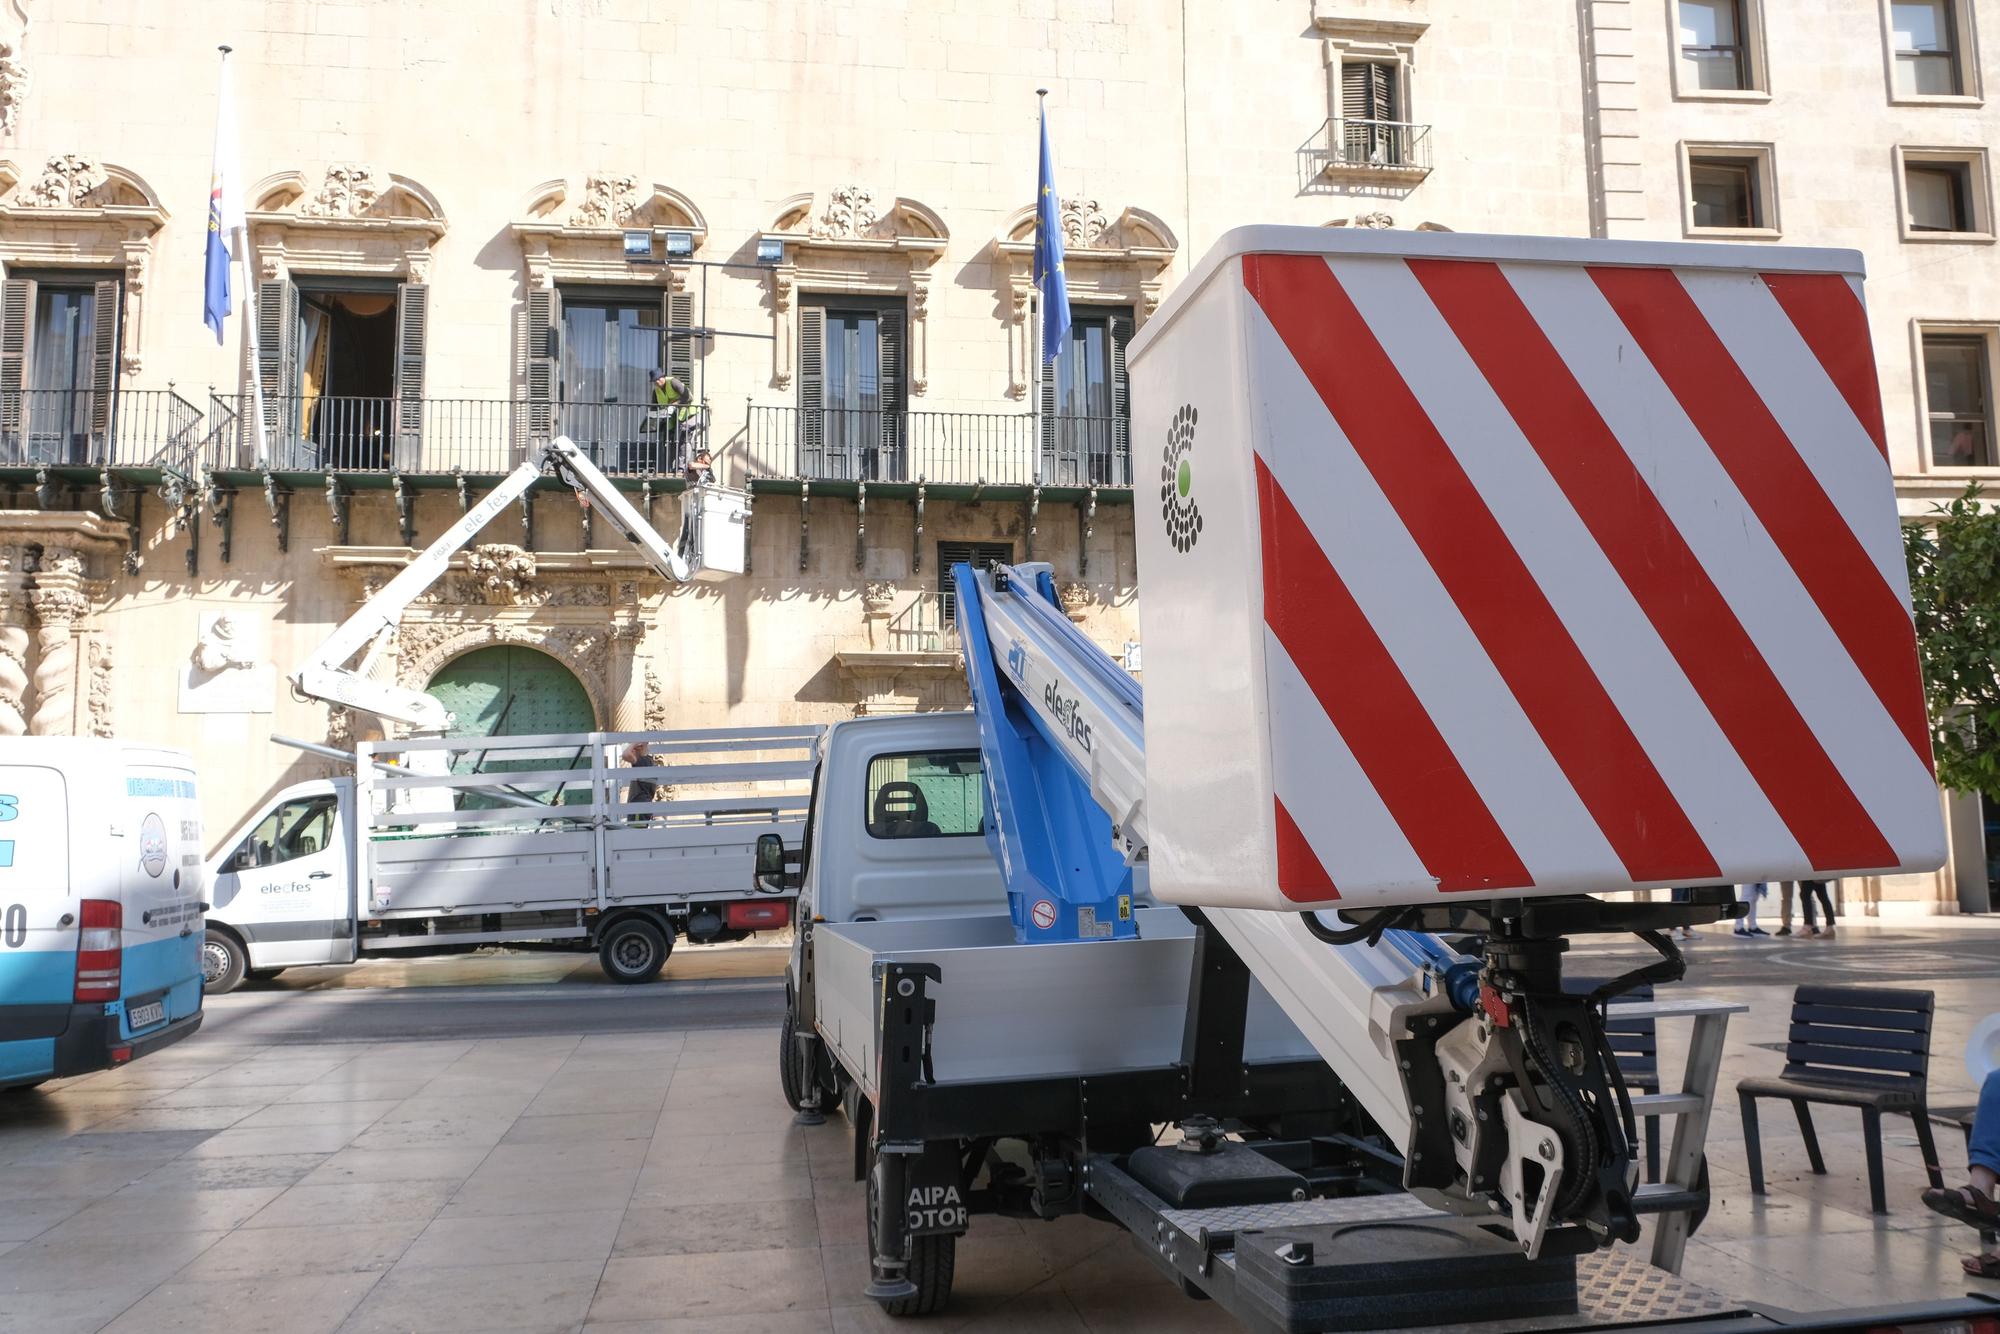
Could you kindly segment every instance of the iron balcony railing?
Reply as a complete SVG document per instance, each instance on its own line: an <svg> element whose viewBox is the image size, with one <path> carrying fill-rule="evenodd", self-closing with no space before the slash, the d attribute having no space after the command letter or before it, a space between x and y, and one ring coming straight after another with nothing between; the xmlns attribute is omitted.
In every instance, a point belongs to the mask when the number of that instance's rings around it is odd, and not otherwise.
<svg viewBox="0 0 2000 1334"><path fill-rule="evenodd" d="M186 449L198 436L202 418L200 409L171 390L117 390L102 393L94 390L33 390L0 392L0 466L150 467L161 456Z"/></svg>
<svg viewBox="0 0 2000 1334"><path fill-rule="evenodd" d="M567 434L608 474L651 477L677 474L702 431L703 417L680 425L641 405L553 403L528 399L404 398L292 395L265 397L261 458L253 395L215 396L210 415L234 427L209 431L201 461L212 470L253 470L267 465L274 471L498 474L509 470L557 434Z"/></svg>
<svg viewBox="0 0 2000 1334"><path fill-rule="evenodd" d="M905 653L938 653L959 651L958 629L952 614L951 595L939 592L921 593L916 599L890 619L887 628L887 644L890 651ZM949 571L942 571L942 577L949 579Z"/></svg>
<svg viewBox="0 0 2000 1334"><path fill-rule="evenodd" d="M1426 174L1431 168L1430 125L1369 119L1334 118L1325 121L1297 150L1310 175L1356 171Z"/></svg>
<svg viewBox="0 0 2000 1334"><path fill-rule="evenodd" d="M1129 423L1124 417L822 409L782 405L750 405L746 413L748 455L753 472L812 480L964 484L1129 487L1132 483Z"/></svg>

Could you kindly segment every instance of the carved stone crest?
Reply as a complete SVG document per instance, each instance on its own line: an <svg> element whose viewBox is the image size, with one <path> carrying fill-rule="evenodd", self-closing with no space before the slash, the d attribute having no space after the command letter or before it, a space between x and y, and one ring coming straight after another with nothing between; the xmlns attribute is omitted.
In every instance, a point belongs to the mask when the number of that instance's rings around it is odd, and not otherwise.
<svg viewBox="0 0 2000 1334"><path fill-rule="evenodd" d="M857 185L847 185L830 192L826 208L808 228L810 238L824 240L855 239L865 237L873 233L880 221L871 192Z"/></svg>
<svg viewBox="0 0 2000 1334"><path fill-rule="evenodd" d="M1065 615L1074 621L1082 621L1092 596L1087 586L1079 582L1065 581L1057 585L1058 600Z"/></svg>
<svg viewBox="0 0 2000 1334"><path fill-rule="evenodd" d="M628 174L600 174L588 176L585 181L583 198L569 216L569 225L573 227L594 228L615 227L630 219L638 205L637 195L638 185L636 177Z"/></svg>
<svg viewBox="0 0 2000 1334"><path fill-rule="evenodd" d="M1352 226L1370 229L1391 229L1395 227L1395 221L1392 215L1381 211L1375 211L1354 216Z"/></svg>
<svg viewBox="0 0 2000 1334"><path fill-rule="evenodd" d="M301 205L299 212L305 216L325 218L354 218L367 214L379 198L379 190L372 168L355 164L336 164L328 167L320 190L312 199Z"/></svg>
<svg viewBox="0 0 2000 1334"><path fill-rule="evenodd" d="M111 674L113 666L113 650L110 642L93 638L89 643L88 678L88 709L90 734L97 737L111 737L115 735Z"/></svg>
<svg viewBox="0 0 2000 1334"><path fill-rule="evenodd" d="M1110 223L1095 199L1066 199L1061 204L1060 221L1065 249L1090 249L1103 247Z"/></svg>
<svg viewBox="0 0 2000 1334"><path fill-rule="evenodd" d="M92 195L106 183L107 176L97 158L75 154L56 154L47 159L41 177L19 194L18 202L28 206L51 208L85 208L92 206Z"/></svg>
<svg viewBox="0 0 2000 1334"><path fill-rule="evenodd" d="M537 567L535 555L517 546L506 544L480 544L467 553L466 569L484 593L486 601L502 605L520 605L526 598L528 587L536 575Z"/></svg>

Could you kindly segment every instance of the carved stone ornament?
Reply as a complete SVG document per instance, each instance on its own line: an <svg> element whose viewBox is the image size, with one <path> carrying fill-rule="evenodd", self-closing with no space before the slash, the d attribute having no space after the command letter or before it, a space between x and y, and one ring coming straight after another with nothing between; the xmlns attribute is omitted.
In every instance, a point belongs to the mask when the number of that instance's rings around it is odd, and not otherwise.
<svg viewBox="0 0 2000 1334"><path fill-rule="evenodd" d="M661 681L649 664L645 669L643 680L643 723L645 730L659 731L668 729L668 712L664 689Z"/></svg>
<svg viewBox="0 0 2000 1334"><path fill-rule="evenodd" d="M16 129L20 109L25 100L30 81L29 68L18 56L14 44L0 40L0 135L11 135Z"/></svg>
<svg viewBox="0 0 2000 1334"><path fill-rule="evenodd" d="M808 234L812 239L827 240L858 239L874 234L880 221L871 192L857 185L849 185L832 190L825 209L808 228Z"/></svg>
<svg viewBox="0 0 2000 1334"><path fill-rule="evenodd" d="M366 166L355 164L337 164L327 167L319 193L299 207L300 215L321 218L354 218L366 215L374 206L380 193L373 170Z"/></svg>
<svg viewBox="0 0 2000 1334"><path fill-rule="evenodd" d="M92 206L92 195L105 184L107 177L102 165L93 157L74 154L57 154L47 159L42 174L34 183L18 193L17 203L32 207L81 209Z"/></svg>
<svg viewBox="0 0 2000 1334"><path fill-rule="evenodd" d="M630 174L599 174L586 177L582 199L571 213L568 226L584 228L602 228L618 226L629 220L638 206L638 180Z"/></svg>
<svg viewBox="0 0 2000 1334"><path fill-rule="evenodd" d="M1058 600L1065 615L1074 621L1081 621L1091 599L1090 591L1087 586L1079 582L1065 581L1057 585Z"/></svg>
<svg viewBox="0 0 2000 1334"><path fill-rule="evenodd" d="M866 583L862 591L863 616L870 618L883 618L889 615L896 590L894 583L886 580L871 580Z"/></svg>
<svg viewBox="0 0 2000 1334"><path fill-rule="evenodd" d="M1375 211L1355 216L1351 224L1357 227L1371 229L1391 229L1395 227L1395 221L1392 215L1381 211Z"/></svg>
<svg viewBox="0 0 2000 1334"><path fill-rule="evenodd" d="M344 750L353 748L354 740L354 712L345 706L329 705L326 741L328 745Z"/></svg>
<svg viewBox="0 0 2000 1334"><path fill-rule="evenodd" d="M111 679L113 664L113 650L110 643L99 639L90 639L88 703L90 734L97 737L111 737L116 734Z"/></svg>
<svg viewBox="0 0 2000 1334"><path fill-rule="evenodd" d="M1066 199L1061 202L1060 219L1065 250L1102 248L1111 223L1095 199Z"/></svg>
<svg viewBox="0 0 2000 1334"><path fill-rule="evenodd" d="M520 605L524 600L529 585L535 578L537 567L535 556L517 546L506 544L480 544L469 551L466 558L466 569L485 593L487 601L503 605Z"/></svg>

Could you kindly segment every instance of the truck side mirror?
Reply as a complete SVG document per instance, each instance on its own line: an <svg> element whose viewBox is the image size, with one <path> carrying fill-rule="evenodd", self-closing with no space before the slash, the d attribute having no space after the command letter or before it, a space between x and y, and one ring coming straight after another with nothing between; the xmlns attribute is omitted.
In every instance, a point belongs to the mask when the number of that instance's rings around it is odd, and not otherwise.
<svg viewBox="0 0 2000 1334"><path fill-rule="evenodd" d="M757 889L773 892L780 891L788 887L786 880L786 851L781 834L765 833L756 838L754 880Z"/></svg>

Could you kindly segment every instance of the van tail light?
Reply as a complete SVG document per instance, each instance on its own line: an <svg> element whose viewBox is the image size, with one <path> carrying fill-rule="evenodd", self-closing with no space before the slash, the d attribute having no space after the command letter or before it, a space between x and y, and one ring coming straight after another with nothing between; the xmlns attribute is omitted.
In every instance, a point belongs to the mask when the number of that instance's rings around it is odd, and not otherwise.
<svg viewBox="0 0 2000 1334"><path fill-rule="evenodd" d="M74 998L78 1002L107 1001L118 999L121 989L122 931L122 906L118 901L86 899L81 901Z"/></svg>
<svg viewBox="0 0 2000 1334"><path fill-rule="evenodd" d="M788 925L790 917L788 900L776 901L738 901L727 904L726 923L728 928L734 930L757 930L778 929Z"/></svg>

